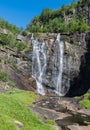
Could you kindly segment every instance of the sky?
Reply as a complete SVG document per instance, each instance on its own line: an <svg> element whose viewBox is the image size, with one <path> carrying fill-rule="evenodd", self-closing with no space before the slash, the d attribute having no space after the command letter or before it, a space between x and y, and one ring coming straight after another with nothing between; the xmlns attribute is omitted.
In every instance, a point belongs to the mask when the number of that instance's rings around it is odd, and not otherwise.
<svg viewBox="0 0 90 130"><path fill-rule="evenodd" d="M30 22L34 17L40 15L40 13L41 13L43 9L48 8L52 9L53 10L60 8L63 4L66 5L70 4L72 0L0 0L0 17L4 18L6 20L12 24L16 25L17 27L21 27L25 28Z"/></svg>

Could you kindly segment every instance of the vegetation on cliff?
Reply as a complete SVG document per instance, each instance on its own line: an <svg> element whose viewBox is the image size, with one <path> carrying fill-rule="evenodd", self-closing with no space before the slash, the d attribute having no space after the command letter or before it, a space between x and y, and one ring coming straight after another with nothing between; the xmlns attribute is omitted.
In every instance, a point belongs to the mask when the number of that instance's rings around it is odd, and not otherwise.
<svg viewBox="0 0 90 130"><path fill-rule="evenodd" d="M26 30L23 31L16 27L16 26L9 23L3 19L1 17L0 22L0 29L4 30L5 29L10 33L6 34L0 33L0 48L1 53L0 57L0 62L2 65L6 65L11 67L16 73L18 75L24 75L26 74L22 72L28 67L27 61L26 63L28 57L24 57L24 55L20 56L27 50L30 51L30 45L29 45L25 42L21 40L21 41L16 39L16 34L20 33L24 36L28 35L28 31L31 32L49 32L53 33L54 32L71 33L78 32L82 32L86 31L90 29L90 25L88 19L84 13L81 13L84 7L85 11L87 12L90 11L90 0L79 0L78 4L73 3L69 6L64 6L63 4L62 8L57 10L53 11L47 8L48 9L43 10L40 16L35 17L32 21L28 26ZM52 120L48 120L47 118L46 124L42 123L42 121L28 108L33 105L32 102L38 97L32 92L24 91L16 89L15 90L16 84L17 83L15 83L9 79L9 75L7 71L1 70L0 71L0 83L4 82L0 86L1 87L3 86L4 90L5 89L4 85L8 85L10 90L6 89L4 93L0 93L0 112L1 110L0 117L0 130L18 130L20 129L17 124L16 122L21 123L22 127L21 125L22 130L53 130L53 128L49 125L53 125L56 123ZM90 94L86 95L88 96L85 95L84 100L80 101L80 105L85 107L86 108L90 108ZM71 43L76 43L76 39L72 37L69 41ZM17 65L19 60L21 60L22 66L21 70L20 68L19 68L21 64ZM4 50L6 46L8 49ZM81 10L80 13L77 11ZM26 66L24 68L23 64L24 65ZM30 84L30 80L29 78L29 82ZM31 67L27 68L30 69L30 68ZM12 55L9 54L11 53ZM26 79L25 82L26 84ZM87 7L87 11L86 10Z"/></svg>
<svg viewBox="0 0 90 130"><path fill-rule="evenodd" d="M90 0L80 0L76 3L72 2L72 4L68 6L63 5L61 8L54 11L52 11L52 10L48 8L43 10L40 16L36 16L30 23L27 27L27 30L31 32L52 32L50 33L56 32L54 33L61 32L65 32L69 33L78 32L83 32L89 30L90 28L88 21L89 18L88 14L90 10Z"/></svg>
<svg viewBox="0 0 90 130"><path fill-rule="evenodd" d="M9 22L5 20L2 18L0 18L0 28L9 30L11 32L15 34L20 32L20 29L14 25L9 23Z"/></svg>

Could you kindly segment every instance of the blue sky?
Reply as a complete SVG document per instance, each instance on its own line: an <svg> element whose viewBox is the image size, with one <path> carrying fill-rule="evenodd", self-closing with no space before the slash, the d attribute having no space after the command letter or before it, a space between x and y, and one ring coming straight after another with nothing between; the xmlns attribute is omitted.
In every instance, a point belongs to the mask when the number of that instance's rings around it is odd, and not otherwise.
<svg viewBox="0 0 90 130"><path fill-rule="evenodd" d="M43 9L48 8L52 9L53 10L60 8L63 4L67 5L71 3L72 0L0 0L0 17L3 17L6 21L7 19L10 23L14 24L19 27L23 27L25 28L29 23L32 19L33 17L39 15Z"/></svg>

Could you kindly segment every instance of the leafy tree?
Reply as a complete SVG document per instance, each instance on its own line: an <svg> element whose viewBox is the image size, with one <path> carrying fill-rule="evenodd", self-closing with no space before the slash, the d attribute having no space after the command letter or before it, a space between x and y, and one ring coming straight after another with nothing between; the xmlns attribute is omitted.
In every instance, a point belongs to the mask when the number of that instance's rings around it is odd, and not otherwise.
<svg viewBox="0 0 90 130"><path fill-rule="evenodd" d="M44 22L45 23L48 21L51 16L52 12L52 10L47 8L43 10L40 16L40 20Z"/></svg>
<svg viewBox="0 0 90 130"><path fill-rule="evenodd" d="M80 0L79 1L76 5L75 0L72 0L72 4L69 6L65 6L64 4L61 8L54 11L51 10L47 8L43 10L40 16L34 18L30 24L28 25L27 30L29 30L31 32L66 32L70 33L75 32L83 32L89 30L90 28L88 24L84 19L84 16L86 18L86 16L87 15L83 16L82 17L82 12L78 17L75 13L75 9L77 6L77 9L79 4L81 6L82 2L84 5L85 0ZM86 0L88 2L90 2L90 0ZM80 1L81 3L79 3Z"/></svg>

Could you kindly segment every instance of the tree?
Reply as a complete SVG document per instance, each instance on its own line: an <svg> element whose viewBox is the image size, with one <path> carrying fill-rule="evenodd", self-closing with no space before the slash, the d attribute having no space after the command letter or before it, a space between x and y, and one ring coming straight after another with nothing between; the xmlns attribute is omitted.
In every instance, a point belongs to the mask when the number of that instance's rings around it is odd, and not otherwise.
<svg viewBox="0 0 90 130"><path fill-rule="evenodd" d="M44 22L45 23L48 21L51 16L52 12L52 10L48 8L47 8L43 10L40 16L40 20Z"/></svg>

